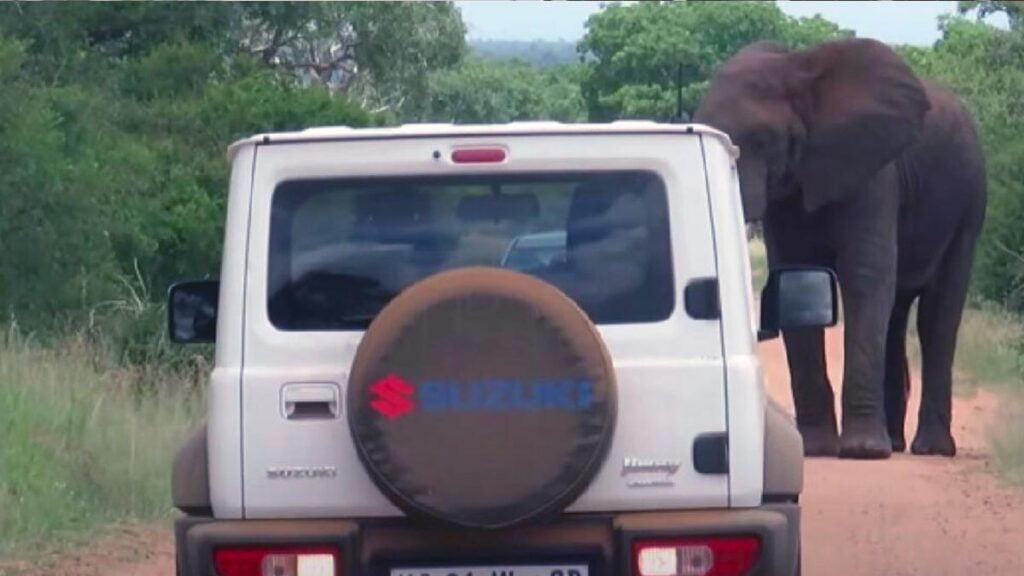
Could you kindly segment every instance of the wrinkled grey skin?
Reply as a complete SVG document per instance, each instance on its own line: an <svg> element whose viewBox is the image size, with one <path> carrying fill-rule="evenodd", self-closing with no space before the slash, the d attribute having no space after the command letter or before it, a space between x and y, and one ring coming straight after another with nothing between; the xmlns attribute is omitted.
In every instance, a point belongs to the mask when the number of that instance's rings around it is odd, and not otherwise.
<svg viewBox="0 0 1024 576"><path fill-rule="evenodd" d="M909 380L905 351L907 316L911 304L918 299L923 383L918 429L911 448L915 454L955 455L955 444L950 432L952 372L955 344L968 284L976 240L986 211L984 161L973 121L955 94L917 78L893 50L877 41L860 39L831 42L795 52L767 42L748 46L724 64L715 75L694 119L724 130L742 150L738 165L746 220L763 220L769 265L825 265L837 270L845 314L845 354L842 401L842 434L838 436L832 389L826 371L822 329L792 330L784 332L798 422L807 454L879 459L905 449L904 421Z"/></svg>

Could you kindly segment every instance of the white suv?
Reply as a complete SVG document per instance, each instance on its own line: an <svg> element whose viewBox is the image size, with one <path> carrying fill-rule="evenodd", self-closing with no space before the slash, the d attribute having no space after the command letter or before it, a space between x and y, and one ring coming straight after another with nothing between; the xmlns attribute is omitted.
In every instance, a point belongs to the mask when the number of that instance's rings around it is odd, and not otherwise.
<svg viewBox="0 0 1024 576"><path fill-rule="evenodd" d="M230 146L232 173L220 280L180 283L169 296L170 334L178 342L217 342L207 423L180 451L173 471L178 574L192 576L548 576L797 574L799 570L799 495L802 485L802 445L793 423L765 399L756 341L790 327L831 325L836 317L834 276L823 269L774 270L761 299L761 327L757 327L733 147L725 135L703 126L618 122L600 125L526 123L480 126L419 125L382 129L325 128L255 136Z"/></svg>

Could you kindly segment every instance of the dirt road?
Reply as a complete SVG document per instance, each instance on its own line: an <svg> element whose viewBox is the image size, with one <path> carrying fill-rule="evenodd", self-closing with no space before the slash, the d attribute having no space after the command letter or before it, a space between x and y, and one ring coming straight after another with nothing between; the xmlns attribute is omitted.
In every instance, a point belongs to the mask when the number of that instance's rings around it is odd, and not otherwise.
<svg viewBox="0 0 1024 576"><path fill-rule="evenodd" d="M898 455L888 462L859 462L819 459L807 461L803 527L805 574L812 576L926 576L961 575L1024 576L1024 490L1008 490L988 473L990 461L986 439L988 425L995 421L999 398L983 391L971 398L956 398L954 407L955 433L961 452L955 460ZM59 574L71 576L173 576L173 560L170 536L165 530L135 529L114 536L108 545L93 546L74 560L33 574ZM761 346L770 394L785 405L791 406L784 350L778 340ZM840 382L842 356L841 333L837 329L828 334L828 351L833 383ZM908 434L913 434L920 380L915 374Z"/></svg>
<svg viewBox="0 0 1024 576"><path fill-rule="evenodd" d="M954 435L958 442L959 455L954 459L897 455L888 461L862 462L811 458L805 465L806 486L802 501L804 513L803 539L806 575L858 576L862 575L911 576L968 575L1018 576L1024 574L1024 490L1010 490L1000 485L988 471L991 462L987 440L988 428L997 419L998 396L983 391L970 398L954 398ZM761 345L769 394L792 409L788 372L781 340ZM831 381L836 385L842 381L842 332L836 328L827 334L827 351ZM915 430L921 378L915 373L907 427L909 440Z"/></svg>

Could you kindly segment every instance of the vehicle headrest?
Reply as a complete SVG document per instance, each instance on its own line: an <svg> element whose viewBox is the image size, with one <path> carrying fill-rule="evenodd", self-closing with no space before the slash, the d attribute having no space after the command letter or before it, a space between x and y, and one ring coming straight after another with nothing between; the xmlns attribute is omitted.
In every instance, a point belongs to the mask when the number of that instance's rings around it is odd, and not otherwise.
<svg viewBox="0 0 1024 576"><path fill-rule="evenodd" d="M611 181L580 184L574 192L570 204L566 226L566 242L567 250L571 251L582 244L599 241L626 229L647 225L647 211L639 183L631 179L616 179Z"/></svg>

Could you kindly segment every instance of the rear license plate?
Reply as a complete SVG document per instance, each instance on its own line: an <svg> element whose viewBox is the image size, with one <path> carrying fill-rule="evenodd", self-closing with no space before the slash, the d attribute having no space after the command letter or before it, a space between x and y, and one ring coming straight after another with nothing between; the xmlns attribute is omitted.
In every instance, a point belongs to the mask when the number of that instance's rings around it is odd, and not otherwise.
<svg viewBox="0 0 1024 576"><path fill-rule="evenodd" d="M574 565L526 565L441 567L421 568L414 567L408 568L392 568L389 576L589 576L588 566L584 564L576 564Z"/></svg>

